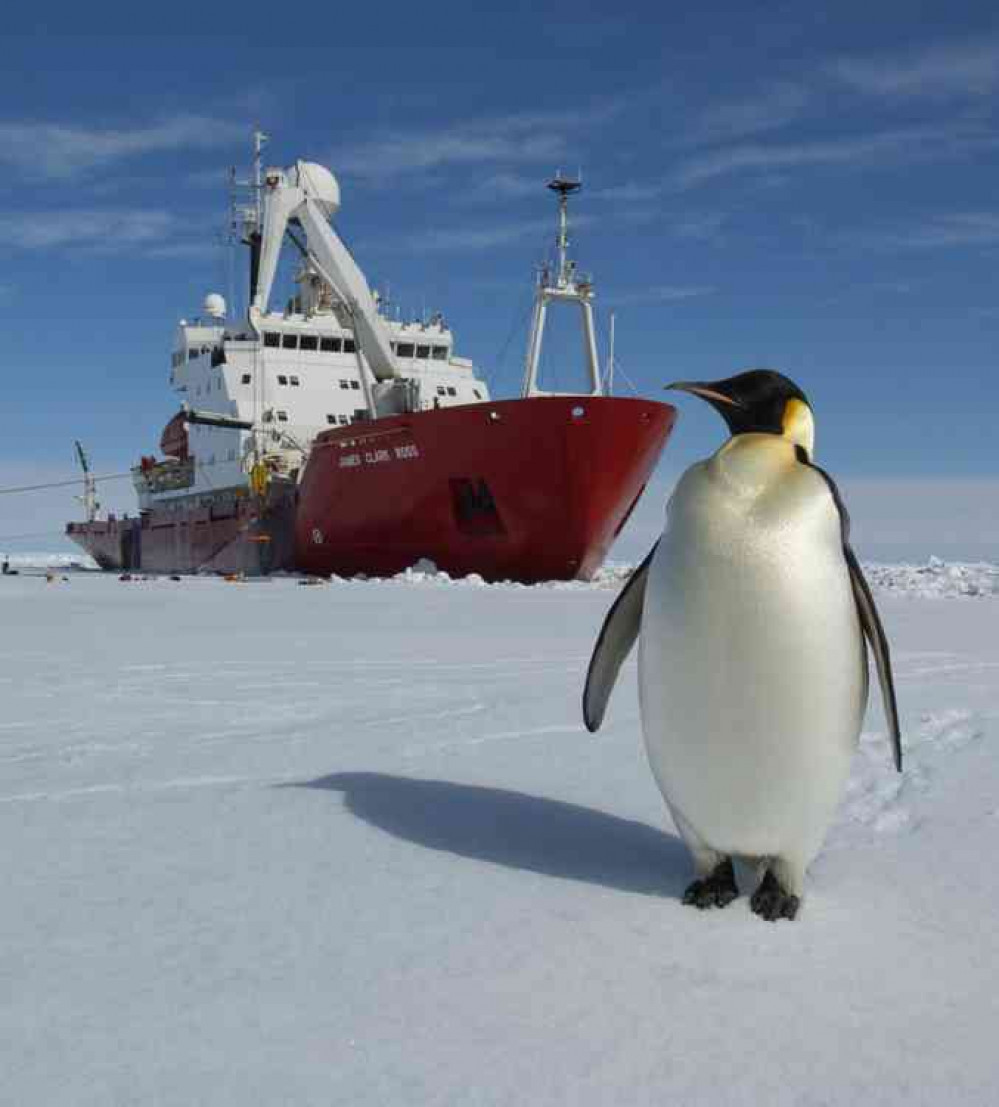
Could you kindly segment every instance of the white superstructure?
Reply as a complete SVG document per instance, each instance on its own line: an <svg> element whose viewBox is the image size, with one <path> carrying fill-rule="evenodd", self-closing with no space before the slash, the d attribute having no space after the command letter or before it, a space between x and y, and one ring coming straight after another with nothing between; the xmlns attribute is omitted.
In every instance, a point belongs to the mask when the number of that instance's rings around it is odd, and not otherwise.
<svg viewBox="0 0 999 1107"><path fill-rule="evenodd" d="M202 317L180 322L174 343L170 381L181 402L181 414L163 434L167 462L144 461L134 472L142 509L168 500L189 501L192 496L216 499L219 492L247 487L254 469L292 476L301 470L315 436L329 429L388 415L488 401L488 387L475 374L472 362L455 354L453 335L439 314L422 321L389 320L381 313L378 298L328 220L339 209L340 187L328 168L302 161L286 169L259 169L259 153L264 137L258 134L253 204L243 212L243 238L251 250L250 309L245 323L233 324L220 294L206 296ZM280 252L289 239L301 254L296 294L281 311L269 308Z"/></svg>

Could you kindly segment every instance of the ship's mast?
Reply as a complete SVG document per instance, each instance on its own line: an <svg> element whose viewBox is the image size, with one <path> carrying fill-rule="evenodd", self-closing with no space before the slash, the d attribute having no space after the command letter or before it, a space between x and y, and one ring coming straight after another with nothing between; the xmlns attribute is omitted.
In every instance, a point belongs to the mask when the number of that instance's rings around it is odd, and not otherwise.
<svg viewBox="0 0 999 1107"><path fill-rule="evenodd" d="M233 234L249 248L249 287L248 310L251 311L258 289L264 217L263 189L264 183L263 151L270 137L257 127L252 136L253 144L252 171L249 179L238 179L234 166L231 171L231 217ZM265 402L265 376L255 358L253 368L254 407L252 437L248 455L251 490L259 497L265 496L267 483L266 468L263 462L264 448L264 431L261 423ZM240 191L244 199L242 204L238 200ZM244 198L249 191L248 203Z"/></svg>
<svg viewBox="0 0 999 1107"><path fill-rule="evenodd" d="M259 229L262 217L261 202L261 192L263 184L263 171L262 154L264 146L269 140L269 136L258 129L253 132L254 150L254 156L253 160L254 174L253 180L254 186L254 203L256 219L256 223Z"/></svg>
<svg viewBox="0 0 999 1107"><path fill-rule="evenodd" d="M547 264L542 267L539 277L527 354L522 395L526 397L556 394L539 388L538 375L548 304L553 302L578 304L581 310L586 366L590 395L602 395L602 387L595 340L592 302L593 286L590 280L577 278L576 262L568 257L569 236L568 229L568 197L581 189L581 181L557 174L546 186L558 195L558 219L556 241L556 264L554 272Z"/></svg>
<svg viewBox="0 0 999 1107"><path fill-rule="evenodd" d="M91 523L97 519L100 506L97 499L96 479L91 472L88 458L80 442L76 440L75 447L78 459L83 472L83 496L76 497L83 505L86 522Z"/></svg>

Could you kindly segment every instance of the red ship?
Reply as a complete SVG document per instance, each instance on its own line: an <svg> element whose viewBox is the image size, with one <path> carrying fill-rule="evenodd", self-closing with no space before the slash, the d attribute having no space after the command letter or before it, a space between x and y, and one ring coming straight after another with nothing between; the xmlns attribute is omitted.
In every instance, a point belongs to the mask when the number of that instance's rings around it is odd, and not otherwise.
<svg viewBox="0 0 999 1107"><path fill-rule="evenodd" d="M68 524L67 533L105 569L179 573L212 572L255 574L286 570L323 575L392 575L424 560L451 574L528 582L592 577L640 496L672 429L676 411L664 403L606 395L595 352L591 281L580 278L568 257L567 200L580 184L560 177L549 183L560 203L555 260L540 271L521 397L494 401L468 360L454 355L452 334L439 316L417 321L390 319L328 220L339 209L339 186L330 171L303 161L286 170L261 169L259 134L250 205L239 212L251 258L250 305L244 325L227 326L225 302L216 294L205 298L205 318L180 323L170 382L182 396L182 409L168 422L160 443L164 459L145 458L133 471L141 509L136 517L99 519L92 481L85 486L86 522ZM547 312L551 304L574 304L582 315L588 391L570 394L545 393L537 379ZM283 313L267 311L281 245L289 239L302 255L297 294Z"/></svg>

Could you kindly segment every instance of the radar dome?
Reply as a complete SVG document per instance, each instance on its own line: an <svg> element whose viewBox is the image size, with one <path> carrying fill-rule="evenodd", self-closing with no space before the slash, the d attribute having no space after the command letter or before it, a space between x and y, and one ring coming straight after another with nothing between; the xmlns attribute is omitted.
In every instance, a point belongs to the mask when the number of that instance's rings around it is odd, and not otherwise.
<svg viewBox="0 0 999 1107"><path fill-rule="evenodd" d="M316 163L301 161L297 163L299 187L313 200L317 203L328 217L336 213L340 206L340 189L337 179L329 169Z"/></svg>
<svg viewBox="0 0 999 1107"><path fill-rule="evenodd" d="M221 319L225 318L226 312L226 303L224 297L216 293L211 293L206 296L203 302L203 311L209 316L213 318Z"/></svg>

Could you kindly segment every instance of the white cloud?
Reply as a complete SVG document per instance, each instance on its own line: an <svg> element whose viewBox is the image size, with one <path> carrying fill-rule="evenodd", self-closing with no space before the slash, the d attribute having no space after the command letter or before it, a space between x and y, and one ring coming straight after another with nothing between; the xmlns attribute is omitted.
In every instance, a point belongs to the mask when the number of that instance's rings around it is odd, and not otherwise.
<svg viewBox="0 0 999 1107"><path fill-rule="evenodd" d="M76 210L23 212L0 215L0 248L6 246L29 250L77 246L113 250L123 247L162 242L171 237L177 222L170 212L152 209L80 209Z"/></svg>
<svg viewBox="0 0 999 1107"><path fill-rule="evenodd" d="M944 214L931 217L925 221L908 227L861 236L866 245L900 248L942 248L972 246L991 246L999 244L999 212L969 212Z"/></svg>
<svg viewBox="0 0 999 1107"><path fill-rule="evenodd" d="M873 58L841 58L830 65L830 72L841 81L863 94L903 99L987 95L999 85L999 43L993 41L940 44L926 50Z"/></svg>
<svg viewBox="0 0 999 1107"><path fill-rule="evenodd" d="M375 138L336 149L330 154L329 163L335 171L370 178L394 178L425 173L445 166L514 165L539 162L554 165L569 152L569 135L608 119L619 110L619 104L608 102L565 112L532 112L463 122L439 129L389 132Z"/></svg>
<svg viewBox="0 0 999 1107"><path fill-rule="evenodd" d="M728 217L724 213L714 213L694 214L679 219L668 228L674 236L681 238L706 241L719 239L721 230Z"/></svg>
<svg viewBox="0 0 999 1107"><path fill-rule="evenodd" d="M544 173L540 172L528 175L520 175L505 171L490 174L479 182L472 191L461 194L475 201L493 201L507 199L518 199L531 196L539 196L543 193L546 182Z"/></svg>
<svg viewBox="0 0 999 1107"><path fill-rule="evenodd" d="M9 122L0 124L0 164L9 166L30 178L69 179L108 166L127 158L146 154L179 149L213 148L246 136L242 125L198 115L179 115L142 127L100 129L53 123Z"/></svg>
<svg viewBox="0 0 999 1107"><path fill-rule="evenodd" d="M660 182L641 182L630 181L619 184L595 188L589 195L589 199L619 203L643 203L660 197L664 191L664 185Z"/></svg>
<svg viewBox="0 0 999 1107"><path fill-rule="evenodd" d="M797 84L784 82L773 86L757 97L748 97L734 103L717 105L704 111L692 124L692 136L697 141L716 141L735 138L780 128L799 118L808 105L810 97L805 88Z"/></svg>
<svg viewBox="0 0 999 1107"><path fill-rule="evenodd" d="M219 252L222 247L221 242L208 239L201 241L176 241L153 246L145 252L147 256L154 259L169 260L201 260L219 256Z"/></svg>
<svg viewBox="0 0 999 1107"><path fill-rule="evenodd" d="M472 251L501 246L529 236L539 236L552 229L552 219L515 221L484 227L428 230L409 236L403 244L406 250L423 251ZM572 222L574 228L585 224L590 220L575 217ZM393 246L400 245L397 240Z"/></svg>
<svg viewBox="0 0 999 1107"><path fill-rule="evenodd" d="M662 303L682 301L711 295L718 291L712 286L686 285L661 285L639 290L629 293L624 293L618 296L608 296L609 301L616 305L648 303Z"/></svg>
<svg viewBox="0 0 999 1107"><path fill-rule="evenodd" d="M999 145L999 139L984 128L969 124L898 128L867 135L785 144L740 144L723 148L688 159L679 167L675 179L679 187L689 187L716 177L747 170L770 171L815 166L867 167L873 165L896 165L964 156Z"/></svg>

